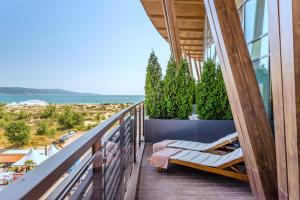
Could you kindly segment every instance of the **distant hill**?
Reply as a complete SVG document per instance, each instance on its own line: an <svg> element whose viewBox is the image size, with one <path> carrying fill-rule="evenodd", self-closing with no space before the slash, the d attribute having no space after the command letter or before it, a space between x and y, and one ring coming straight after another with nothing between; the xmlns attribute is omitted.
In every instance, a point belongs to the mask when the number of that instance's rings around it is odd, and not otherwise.
<svg viewBox="0 0 300 200"><path fill-rule="evenodd" d="M60 95L58 94L65 95L96 95L98 94L86 93L82 93L74 92L66 90L60 89L35 89L31 88L15 87L0 87L0 94L4 95L5 94L9 95L24 94L53 94Z"/></svg>

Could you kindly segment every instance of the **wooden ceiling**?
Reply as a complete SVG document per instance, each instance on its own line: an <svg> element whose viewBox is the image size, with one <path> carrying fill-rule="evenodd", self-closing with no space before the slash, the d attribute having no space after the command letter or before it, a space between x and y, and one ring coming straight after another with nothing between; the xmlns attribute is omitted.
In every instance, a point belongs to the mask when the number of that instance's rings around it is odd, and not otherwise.
<svg viewBox="0 0 300 200"><path fill-rule="evenodd" d="M190 57L199 60L203 60L203 45L204 25L205 11L204 4L203 0L173 0L175 5L175 9L176 21L177 29L180 40L180 45L183 52L190 55ZM160 34L168 41L169 41L164 14L162 0L141 0L143 6L145 10L151 21Z"/></svg>

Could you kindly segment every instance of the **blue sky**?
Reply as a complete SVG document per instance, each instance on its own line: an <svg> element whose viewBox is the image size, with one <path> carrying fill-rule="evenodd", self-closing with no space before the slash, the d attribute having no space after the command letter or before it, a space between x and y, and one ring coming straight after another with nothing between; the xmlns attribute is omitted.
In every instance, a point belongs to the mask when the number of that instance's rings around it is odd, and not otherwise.
<svg viewBox="0 0 300 200"><path fill-rule="evenodd" d="M155 50L164 71L171 51L167 43L154 28L147 16L139 0L16 0L0 0L0 86L15 86L39 88L60 88L75 91L105 94L144 94L145 69L151 49Z"/></svg>

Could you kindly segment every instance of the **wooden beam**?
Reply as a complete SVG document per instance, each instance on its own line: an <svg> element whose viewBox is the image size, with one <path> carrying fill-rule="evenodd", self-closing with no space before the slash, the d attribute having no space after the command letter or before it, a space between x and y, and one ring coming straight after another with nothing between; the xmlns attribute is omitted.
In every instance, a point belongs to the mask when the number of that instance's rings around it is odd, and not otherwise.
<svg viewBox="0 0 300 200"><path fill-rule="evenodd" d="M189 73L191 76L190 71L190 65L189 64L187 52L183 51L183 59L188 63Z"/></svg>
<svg viewBox="0 0 300 200"><path fill-rule="evenodd" d="M194 66L196 70L197 81L198 80L200 79L200 77L199 69L198 68L196 59L194 57L193 61L194 59Z"/></svg>
<svg viewBox="0 0 300 200"><path fill-rule="evenodd" d="M192 32L199 33L203 33L203 28L177 28L178 31L183 32ZM169 29L165 27L164 27L157 27L157 30L160 31L165 31ZM163 0L166 1L171 1L169 0Z"/></svg>
<svg viewBox="0 0 300 200"><path fill-rule="evenodd" d="M187 4L194 4L203 5L203 2L198 0L173 0L176 2L174 3Z"/></svg>
<svg viewBox="0 0 300 200"><path fill-rule="evenodd" d="M197 61L197 65L199 69L199 76L201 80L202 72L202 71L200 59Z"/></svg>
<svg viewBox="0 0 300 200"><path fill-rule="evenodd" d="M181 51L179 36L178 30L176 22L176 17L174 1L172 0L162 0L163 9L169 38L170 43L173 55L174 58L177 64L179 64L181 59L182 52Z"/></svg>
<svg viewBox="0 0 300 200"><path fill-rule="evenodd" d="M200 47L198 48L202 50L204 48L202 47L198 44L187 44L181 43L182 46L191 47Z"/></svg>
<svg viewBox="0 0 300 200"><path fill-rule="evenodd" d="M192 41L203 40L203 37L180 37L180 40L185 40L186 41L191 40Z"/></svg>
<svg viewBox="0 0 300 200"><path fill-rule="evenodd" d="M277 199L276 174L275 146L271 128L263 103L246 43L235 3L233 0L205 0L206 11L210 25L214 41L216 44L218 56L220 60L223 75L236 127L239 134L239 139L244 155L250 184L254 195L260 199Z"/></svg>
<svg viewBox="0 0 300 200"><path fill-rule="evenodd" d="M270 51L271 71L274 115L276 144L277 167L278 185L278 191L279 199L300 199L300 85L299 87L300 76L300 0L273 0L269 2L269 17Z"/></svg>
<svg viewBox="0 0 300 200"><path fill-rule="evenodd" d="M191 77L194 78L193 72L193 68L191 60L190 54L187 54L189 68L190 74Z"/></svg>
<svg viewBox="0 0 300 200"><path fill-rule="evenodd" d="M184 15L186 16L176 16L177 21L178 19L181 20L196 21L201 21L201 22L205 20L198 17L200 16L190 16ZM151 18L154 19L163 19L164 17L164 15L154 14L148 16Z"/></svg>

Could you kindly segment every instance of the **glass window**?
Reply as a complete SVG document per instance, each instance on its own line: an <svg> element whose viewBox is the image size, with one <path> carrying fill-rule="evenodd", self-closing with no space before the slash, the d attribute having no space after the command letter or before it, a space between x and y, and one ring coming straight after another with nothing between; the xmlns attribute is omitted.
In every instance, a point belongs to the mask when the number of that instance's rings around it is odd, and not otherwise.
<svg viewBox="0 0 300 200"><path fill-rule="evenodd" d="M245 31L245 37L247 42L257 38L262 35L268 32L268 13L267 4L266 0L250 0L245 3Z"/></svg>
<svg viewBox="0 0 300 200"><path fill-rule="evenodd" d="M239 17L241 22L242 27L244 30L244 22L243 24L244 20L244 6L241 6L238 10Z"/></svg>
<svg viewBox="0 0 300 200"><path fill-rule="evenodd" d="M267 35L262 38L254 42L249 44L248 47L251 58L253 60L269 54L269 46L268 35Z"/></svg>
<svg viewBox="0 0 300 200"><path fill-rule="evenodd" d="M265 108L268 114L270 115L271 111L270 94L270 89L269 62L269 57L267 57L253 62L253 64L259 88L261 93Z"/></svg>
<svg viewBox="0 0 300 200"><path fill-rule="evenodd" d="M220 62L218 56L216 54L216 59L215 60L216 64L220 64Z"/></svg>

